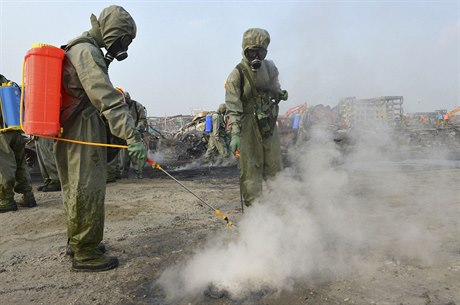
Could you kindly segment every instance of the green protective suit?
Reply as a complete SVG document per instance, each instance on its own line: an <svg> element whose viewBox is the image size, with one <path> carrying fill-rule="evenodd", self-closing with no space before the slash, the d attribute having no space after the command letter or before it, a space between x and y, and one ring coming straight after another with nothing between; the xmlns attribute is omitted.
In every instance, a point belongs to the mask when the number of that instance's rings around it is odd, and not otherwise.
<svg viewBox="0 0 460 305"><path fill-rule="evenodd" d="M24 194L32 191L31 180L27 167L25 159L25 141L20 131L14 130L8 130L10 131L0 132L0 207L5 207L14 204L14 192Z"/></svg>
<svg viewBox="0 0 460 305"><path fill-rule="evenodd" d="M219 107L218 111L212 114L212 131L209 137L209 140L207 150L204 156L204 161L212 161L217 155L224 159L228 159L228 152L226 126L225 118L224 116L226 109L225 107Z"/></svg>
<svg viewBox="0 0 460 305"><path fill-rule="evenodd" d="M20 131L14 130L9 130L4 132L0 132L0 207L4 208L15 204L14 197L14 192L23 194L32 191L31 180L27 167L25 159L25 141ZM7 78L0 74L0 83L7 83L10 81ZM1 111L0 114L0 126L3 126L3 119Z"/></svg>
<svg viewBox="0 0 460 305"><path fill-rule="evenodd" d="M35 144L37 152L39 166L45 185L54 184L60 184L60 180L58 174L56 162L53 150L54 141L51 139L38 137L35 141Z"/></svg>
<svg viewBox="0 0 460 305"><path fill-rule="evenodd" d="M126 101L127 101L130 113L134 120L135 124L137 130L141 133L148 130L147 113L145 107L140 103L132 99L131 98L128 92L125 92ZM142 174L143 169L145 165L145 162L141 162L134 158L132 159L130 158L127 150L120 150L119 155L119 167L120 173L122 177L129 175L129 171L131 162L137 176L140 177Z"/></svg>
<svg viewBox="0 0 460 305"><path fill-rule="evenodd" d="M277 127L274 127L272 135L268 137L262 137L255 113L256 102L259 98L253 96L250 81L235 68L230 74L226 82L226 99L227 113L232 135L239 135L240 139L239 162L240 184L245 205L249 206L261 194L263 180L274 176L282 169L280 144ZM249 29L243 35L243 57L241 64L251 76L254 84L259 94L268 95L276 99L280 91L280 84L278 78L278 70L272 60L263 60L260 69L252 71L249 61L244 55L244 50L257 47L267 49L270 39L268 32L262 29Z"/></svg>
<svg viewBox="0 0 460 305"><path fill-rule="evenodd" d="M106 181L109 182L115 182L116 180L121 178L120 174L119 161L119 155L121 151L128 151L125 149L121 149L117 155L110 161L107 164L107 174Z"/></svg>
<svg viewBox="0 0 460 305"><path fill-rule="evenodd" d="M119 6L110 6L102 11L98 19L91 15L92 29L73 40L67 45L62 70L62 89L61 124L63 128L62 137L87 142L106 143L107 136L105 126L101 114L105 117L113 135L126 140L128 145L141 140L122 95L112 84L109 78L107 65L101 48L108 49L119 36L130 35L133 39L136 34L136 25L129 13ZM99 258L102 254L94 249L103 240L104 220L104 204L106 188L106 176L107 156L105 147L84 145L61 141L56 141L54 151L61 180L64 208L67 219L67 232L70 244L75 254L75 261L85 261Z"/></svg>

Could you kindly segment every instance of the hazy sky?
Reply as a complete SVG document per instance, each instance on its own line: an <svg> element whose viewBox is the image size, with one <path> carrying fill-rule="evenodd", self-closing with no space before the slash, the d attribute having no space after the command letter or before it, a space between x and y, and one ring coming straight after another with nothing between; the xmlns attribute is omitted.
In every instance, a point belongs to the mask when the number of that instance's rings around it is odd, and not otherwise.
<svg viewBox="0 0 460 305"><path fill-rule="evenodd" d="M281 105L281 111L302 103L336 105L340 98L348 96L367 98L385 95L404 95L404 112L429 111L440 109L451 109L460 103L460 0L442 1L206 1L42 1L0 0L0 73L20 83L23 58L34 42L41 42L59 46L89 29L91 12L98 16L103 8L112 4L122 5L133 17L137 23L138 33L129 50L129 57L125 61L112 63L109 70L112 82L130 92L132 98L144 104L150 116L190 114L192 109L214 110L225 100L224 82L231 71L241 59L242 53L241 45L243 32L249 27L260 27L268 30L272 39L267 57L275 62L279 69L281 86L289 91L289 100Z"/></svg>

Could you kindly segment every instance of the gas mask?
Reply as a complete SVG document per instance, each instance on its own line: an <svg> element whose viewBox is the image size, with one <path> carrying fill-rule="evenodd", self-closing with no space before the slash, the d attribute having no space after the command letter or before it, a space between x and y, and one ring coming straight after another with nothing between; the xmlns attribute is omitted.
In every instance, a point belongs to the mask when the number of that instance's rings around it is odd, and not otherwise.
<svg viewBox="0 0 460 305"><path fill-rule="evenodd" d="M128 56L127 50L132 41L132 39L128 34L117 39L110 47L107 51L105 58L107 65L108 65L114 60L112 59L117 59L117 61L121 61L127 58Z"/></svg>
<svg viewBox="0 0 460 305"><path fill-rule="evenodd" d="M262 63L262 62L265 58L267 54L267 50L263 48L249 48L244 51L245 57L249 60L252 71L255 71L261 67Z"/></svg>

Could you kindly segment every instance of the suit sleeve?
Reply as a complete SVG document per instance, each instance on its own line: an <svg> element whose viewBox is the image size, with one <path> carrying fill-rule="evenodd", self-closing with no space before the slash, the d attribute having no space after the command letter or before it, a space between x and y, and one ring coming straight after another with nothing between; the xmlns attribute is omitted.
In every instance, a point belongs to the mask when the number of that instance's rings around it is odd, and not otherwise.
<svg viewBox="0 0 460 305"><path fill-rule="evenodd" d="M267 60L269 64L268 63L268 68L270 79L270 90L276 97L281 89L281 86L279 80L279 72L276 66L273 61L269 60Z"/></svg>
<svg viewBox="0 0 460 305"><path fill-rule="evenodd" d="M76 70L81 83L90 101L100 112L107 120L112 134L118 137L126 140L128 144L135 142L140 141L140 134L135 130L135 126L133 118L129 114L128 107L119 91L113 86L109 78L108 71L104 59L100 50L90 44L83 43L72 47L73 50L77 49L81 52L72 52L72 63Z"/></svg>
<svg viewBox="0 0 460 305"><path fill-rule="evenodd" d="M138 103L138 113L139 121L137 122L137 126L136 126L138 130L144 128L142 129L147 130L147 126L148 126L146 109L142 104Z"/></svg>

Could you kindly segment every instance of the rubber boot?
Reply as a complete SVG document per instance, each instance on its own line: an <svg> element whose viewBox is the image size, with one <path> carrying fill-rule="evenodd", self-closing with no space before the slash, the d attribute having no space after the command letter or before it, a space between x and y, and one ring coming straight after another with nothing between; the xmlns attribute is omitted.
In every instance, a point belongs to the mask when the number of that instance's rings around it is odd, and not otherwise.
<svg viewBox="0 0 460 305"><path fill-rule="evenodd" d="M51 183L51 180L49 179L45 181L43 185L37 187L38 192L39 191L42 191L43 189L44 188L49 184Z"/></svg>
<svg viewBox="0 0 460 305"><path fill-rule="evenodd" d="M18 202L18 205L22 207L26 207L31 208L36 206L37 205L33 192L30 191L23 194L23 200L22 202Z"/></svg>
<svg viewBox="0 0 460 305"><path fill-rule="evenodd" d="M61 191L61 186L59 182L52 182L42 188L42 192L52 192Z"/></svg>
<svg viewBox="0 0 460 305"><path fill-rule="evenodd" d="M6 213L4 212L14 211L18 210L18 209L17 205L15 201L11 201L4 203L3 201L1 202L0 203L0 213Z"/></svg>
<svg viewBox="0 0 460 305"><path fill-rule="evenodd" d="M113 256L107 256L97 249L83 249L76 252L72 262L72 271L95 272L104 271L112 269L117 267L119 263L117 257Z"/></svg>

